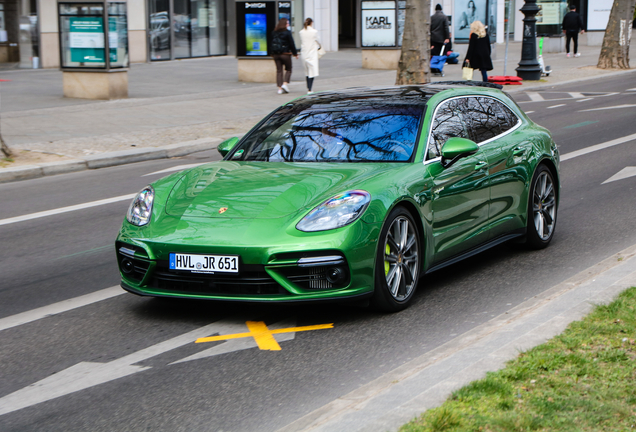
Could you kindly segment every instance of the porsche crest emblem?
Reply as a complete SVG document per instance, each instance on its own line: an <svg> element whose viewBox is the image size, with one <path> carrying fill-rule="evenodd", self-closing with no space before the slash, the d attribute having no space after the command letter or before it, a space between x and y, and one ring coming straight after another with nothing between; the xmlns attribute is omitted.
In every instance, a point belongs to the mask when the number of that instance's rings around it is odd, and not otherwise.
<svg viewBox="0 0 636 432"><path fill-rule="evenodd" d="M220 214L221 214L227 211L228 209L228 207L221 207L218 212Z"/></svg>

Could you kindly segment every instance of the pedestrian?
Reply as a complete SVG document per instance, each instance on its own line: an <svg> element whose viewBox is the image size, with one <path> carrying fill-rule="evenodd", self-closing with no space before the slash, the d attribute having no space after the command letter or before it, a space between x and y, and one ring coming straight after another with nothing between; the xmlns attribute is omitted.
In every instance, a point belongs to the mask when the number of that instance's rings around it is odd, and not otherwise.
<svg viewBox="0 0 636 432"><path fill-rule="evenodd" d="M288 19L282 17L279 21L272 34L271 50L276 66L276 77L278 89L278 94L289 93L289 89L288 84L290 81L292 70L292 55L298 58L298 54L291 31L289 29L289 24ZM285 73L283 77L283 65L285 69Z"/></svg>
<svg viewBox="0 0 636 432"><path fill-rule="evenodd" d="M318 37L318 32L312 26L313 22L312 18L307 18L304 22L304 28L299 32L301 40L301 54L305 72L308 94L314 93L312 91L314 78L319 75L318 52L321 46Z"/></svg>
<svg viewBox="0 0 636 432"><path fill-rule="evenodd" d="M481 21L475 20L470 26L470 38L467 53L464 61L471 69L479 69L481 72L483 81L487 83L488 79L487 72L493 69L491 57L491 46L489 37L484 26Z"/></svg>
<svg viewBox="0 0 636 432"><path fill-rule="evenodd" d="M562 24L563 33L566 35L566 57L570 57L570 41L573 40L573 47L574 57L579 57L581 53L578 53L578 33L584 33L582 20L580 16L576 11L576 6L572 4L570 6L570 11L564 16Z"/></svg>
<svg viewBox="0 0 636 432"><path fill-rule="evenodd" d="M440 54L442 47L450 42L450 35L448 17L443 13L441 4L438 3L435 7L435 14L431 16L431 28L430 32L431 46L431 57L434 56L444 55L445 54Z"/></svg>

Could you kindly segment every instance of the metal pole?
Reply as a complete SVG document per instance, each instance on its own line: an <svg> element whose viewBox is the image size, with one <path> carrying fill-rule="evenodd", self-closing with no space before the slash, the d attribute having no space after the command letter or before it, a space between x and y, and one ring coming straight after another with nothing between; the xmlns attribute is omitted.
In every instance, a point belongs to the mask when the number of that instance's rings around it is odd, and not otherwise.
<svg viewBox="0 0 636 432"><path fill-rule="evenodd" d="M510 11L510 7L513 0L508 0L507 14L508 18L506 24L506 43L504 61L504 68L503 75L507 77L507 66L508 54L509 38L510 22L511 18Z"/></svg>
<svg viewBox="0 0 636 432"><path fill-rule="evenodd" d="M110 58L109 35L109 21L108 4L108 0L103 1L104 8L103 17L104 21L103 25L104 33L104 45L105 65L106 71L110 71Z"/></svg>

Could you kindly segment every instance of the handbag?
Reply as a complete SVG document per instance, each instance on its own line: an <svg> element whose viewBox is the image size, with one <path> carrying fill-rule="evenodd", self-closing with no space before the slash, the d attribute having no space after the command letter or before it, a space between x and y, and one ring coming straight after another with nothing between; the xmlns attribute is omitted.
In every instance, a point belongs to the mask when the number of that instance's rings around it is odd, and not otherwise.
<svg viewBox="0 0 636 432"><path fill-rule="evenodd" d="M320 44L317 53L319 59L323 57L326 53L326 51Z"/></svg>
<svg viewBox="0 0 636 432"><path fill-rule="evenodd" d="M470 67L469 63L466 59L462 68L462 79L468 81L472 81L473 77L474 69Z"/></svg>

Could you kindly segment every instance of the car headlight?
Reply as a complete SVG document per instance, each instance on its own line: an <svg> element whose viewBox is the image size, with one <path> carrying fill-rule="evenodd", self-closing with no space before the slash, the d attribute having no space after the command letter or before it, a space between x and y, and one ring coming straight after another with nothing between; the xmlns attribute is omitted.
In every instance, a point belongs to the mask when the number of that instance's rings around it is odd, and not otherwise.
<svg viewBox="0 0 636 432"><path fill-rule="evenodd" d="M351 223L360 217L370 202L370 194L362 190L353 190L335 196L314 209L297 224L296 228L301 231L308 232L329 230L341 227Z"/></svg>
<svg viewBox="0 0 636 432"><path fill-rule="evenodd" d="M150 221L154 198L154 190L151 186L147 186L139 192L130 205L126 217L128 222L139 227L145 225Z"/></svg>

